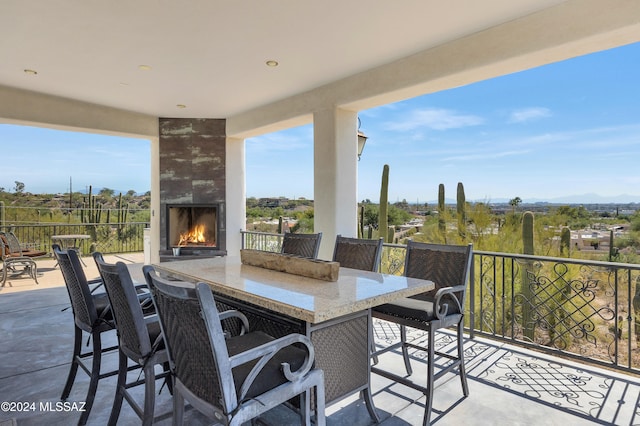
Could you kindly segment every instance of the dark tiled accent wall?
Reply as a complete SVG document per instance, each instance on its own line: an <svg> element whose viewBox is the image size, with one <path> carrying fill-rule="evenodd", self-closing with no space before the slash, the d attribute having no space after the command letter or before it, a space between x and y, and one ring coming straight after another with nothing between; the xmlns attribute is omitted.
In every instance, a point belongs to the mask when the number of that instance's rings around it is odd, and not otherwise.
<svg viewBox="0 0 640 426"><path fill-rule="evenodd" d="M226 250L226 212L225 173L226 158L225 145L226 141L225 130L225 119L159 118L159 125L160 221L161 234L160 239L161 250L167 250L166 224L167 204L200 204L219 203L220 227L218 231L219 250Z"/></svg>

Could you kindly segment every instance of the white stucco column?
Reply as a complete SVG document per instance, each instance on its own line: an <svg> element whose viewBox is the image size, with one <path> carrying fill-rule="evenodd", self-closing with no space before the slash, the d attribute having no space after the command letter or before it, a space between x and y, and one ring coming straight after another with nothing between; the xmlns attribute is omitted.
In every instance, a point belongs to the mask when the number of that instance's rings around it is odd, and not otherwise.
<svg viewBox="0 0 640 426"><path fill-rule="evenodd" d="M347 237L357 237L357 112L331 108L315 112L313 116L314 122L314 232L323 232L319 255L321 259L329 260L332 258L336 235L340 234Z"/></svg>
<svg viewBox="0 0 640 426"><path fill-rule="evenodd" d="M245 230L246 224L246 176L245 153L245 139L241 138L226 137L226 142L226 248L228 256L239 256L241 247L241 237L240 230Z"/></svg>

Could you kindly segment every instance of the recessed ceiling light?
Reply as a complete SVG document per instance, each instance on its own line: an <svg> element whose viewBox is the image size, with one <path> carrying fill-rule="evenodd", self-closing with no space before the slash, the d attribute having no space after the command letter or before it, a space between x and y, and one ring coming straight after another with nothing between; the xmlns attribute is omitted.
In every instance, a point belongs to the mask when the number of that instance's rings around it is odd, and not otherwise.
<svg viewBox="0 0 640 426"><path fill-rule="evenodd" d="M153 68L151 66L147 65L139 65L138 68L140 70L145 71L149 71Z"/></svg>
<svg viewBox="0 0 640 426"><path fill-rule="evenodd" d="M36 70L30 69L24 69L24 73L25 73L29 75L36 75L38 74Z"/></svg>
<svg viewBox="0 0 640 426"><path fill-rule="evenodd" d="M265 62L268 67L277 67L279 65L278 61L274 60L268 60Z"/></svg>
<svg viewBox="0 0 640 426"><path fill-rule="evenodd" d="M182 104L177 104L176 107L180 109L182 109L186 108L186 105Z"/></svg>

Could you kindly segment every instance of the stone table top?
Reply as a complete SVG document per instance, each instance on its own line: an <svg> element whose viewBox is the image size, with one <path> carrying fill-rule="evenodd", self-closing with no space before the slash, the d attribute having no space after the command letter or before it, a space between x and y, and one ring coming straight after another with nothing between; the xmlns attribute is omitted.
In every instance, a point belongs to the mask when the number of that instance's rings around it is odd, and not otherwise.
<svg viewBox="0 0 640 426"><path fill-rule="evenodd" d="M285 315L315 324L399 299L432 290L435 285L430 281L345 268L340 268L338 281L333 282L325 281L242 264L239 257L224 257L168 262L153 265L156 270L178 279L192 283L205 282L216 292Z"/></svg>

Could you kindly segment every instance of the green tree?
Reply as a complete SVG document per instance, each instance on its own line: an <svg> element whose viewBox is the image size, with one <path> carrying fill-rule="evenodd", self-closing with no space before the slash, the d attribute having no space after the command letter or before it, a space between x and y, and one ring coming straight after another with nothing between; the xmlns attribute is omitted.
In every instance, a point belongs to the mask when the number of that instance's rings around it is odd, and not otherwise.
<svg viewBox="0 0 640 426"><path fill-rule="evenodd" d="M301 233L312 233L314 230L314 209L308 209L303 212L299 212L296 214L297 222L291 229L292 232Z"/></svg>
<svg viewBox="0 0 640 426"><path fill-rule="evenodd" d="M25 188L25 184L23 182L15 181L14 180L15 184L14 191L16 194L21 194L23 193Z"/></svg>
<svg viewBox="0 0 640 426"><path fill-rule="evenodd" d="M473 240L475 244L481 243L485 234L491 233L491 225L492 221L491 208L485 203L479 202L472 205L468 213L468 220L473 226L473 231L471 234Z"/></svg>
<svg viewBox="0 0 640 426"><path fill-rule="evenodd" d="M364 227L368 226L377 229L378 227L378 217L379 213L377 205L371 204L366 204L365 206L364 223Z"/></svg>
<svg viewBox="0 0 640 426"><path fill-rule="evenodd" d="M99 192L99 196L100 196L108 200L112 198L115 192L113 189L107 188L102 188Z"/></svg>
<svg viewBox="0 0 640 426"><path fill-rule="evenodd" d="M400 225L405 223L409 221L413 217L410 213L403 209L395 206L396 205L391 205L388 209L388 224L393 225Z"/></svg>
<svg viewBox="0 0 640 426"><path fill-rule="evenodd" d="M395 203L392 205L400 209L407 211L407 212L411 210L411 208L406 199L402 199L404 200Z"/></svg>
<svg viewBox="0 0 640 426"><path fill-rule="evenodd" d="M522 199L520 197L516 196L516 197L510 200L509 203L512 207L512 211L515 215L515 211L518 206L522 203Z"/></svg>

